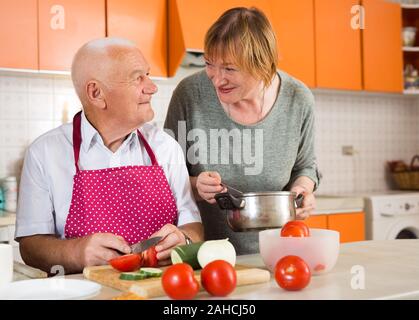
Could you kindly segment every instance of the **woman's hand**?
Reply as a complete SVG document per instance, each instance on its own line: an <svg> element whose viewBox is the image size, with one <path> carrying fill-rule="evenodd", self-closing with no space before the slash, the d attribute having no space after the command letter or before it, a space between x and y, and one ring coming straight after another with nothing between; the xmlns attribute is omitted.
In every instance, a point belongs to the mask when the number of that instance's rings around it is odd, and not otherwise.
<svg viewBox="0 0 419 320"><path fill-rule="evenodd" d="M215 194L223 192L224 188L221 184L221 177L218 172L203 172L197 177L196 186L197 190L200 197L204 200L213 205L216 201L214 198Z"/></svg>
<svg viewBox="0 0 419 320"><path fill-rule="evenodd" d="M297 208L296 211L296 215L297 220L302 220L307 219L310 215L314 213L316 202L315 197L312 191L307 190L307 188L301 185L294 185L291 189L290 191L296 193L298 198L298 195L302 194L304 196L301 208Z"/></svg>

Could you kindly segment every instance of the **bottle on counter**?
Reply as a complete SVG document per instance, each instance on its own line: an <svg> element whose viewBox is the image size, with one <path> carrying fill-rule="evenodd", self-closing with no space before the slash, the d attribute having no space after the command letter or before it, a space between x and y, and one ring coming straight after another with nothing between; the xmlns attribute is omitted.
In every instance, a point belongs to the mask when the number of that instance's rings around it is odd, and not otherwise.
<svg viewBox="0 0 419 320"><path fill-rule="evenodd" d="M3 190L0 186L0 215L1 217L4 213L5 208L4 207L5 203L4 198Z"/></svg>
<svg viewBox="0 0 419 320"><path fill-rule="evenodd" d="M3 184L4 202L5 202L4 207L6 211L12 212L16 212L17 206L17 181L16 177L12 176L13 177L8 177L3 180Z"/></svg>

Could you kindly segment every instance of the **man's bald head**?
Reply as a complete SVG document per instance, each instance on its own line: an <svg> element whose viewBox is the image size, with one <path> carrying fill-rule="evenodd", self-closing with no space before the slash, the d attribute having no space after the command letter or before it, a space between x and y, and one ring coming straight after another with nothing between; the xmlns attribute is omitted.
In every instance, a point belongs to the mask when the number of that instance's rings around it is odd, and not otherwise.
<svg viewBox="0 0 419 320"><path fill-rule="evenodd" d="M116 66L114 65L119 62L119 60L121 53L128 49L128 50L137 49L137 46L132 42L126 39L118 38L103 38L99 39L93 40L84 45L78 50L73 59L71 70L73 84L83 106L87 106L86 84L92 80L98 80L106 84Z"/></svg>

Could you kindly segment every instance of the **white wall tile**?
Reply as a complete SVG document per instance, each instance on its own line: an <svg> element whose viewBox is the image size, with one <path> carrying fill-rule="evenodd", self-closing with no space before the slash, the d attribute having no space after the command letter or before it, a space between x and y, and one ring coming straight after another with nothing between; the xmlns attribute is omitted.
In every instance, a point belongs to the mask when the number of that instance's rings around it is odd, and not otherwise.
<svg viewBox="0 0 419 320"><path fill-rule="evenodd" d="M47 93L37 92L29 92L29 99L28 106L29 104L28 112L29 116L28 117L29 120L43 120L43 121L52 119L54 114L53 104L53 100L54 96L52 92Z"/></svg>
<svg viewBox="0 0 419 320"><path fill-rule="evenodd" d="M0 155L7 155L4 158L0 156L0 163L0 179L9 176L15 176L20 177L21 172L23 164L24 155L26 148L22 147L0 147Z"/></svg>
<svg viewBox="0 0 419 320"><path fill-rule="evenodd" d="M13 76L6 74L7 75L0 76L0 92L27 92L28 86L28 80L26 77L22 76Z"/></svg>
<svg viewBox="0 0 419 320"><path fill-rule="evenodd" d="M5 155L5 153L4 148L0 148L0 180L7 176L8 174L7 166L8 160Z"/></svg>
<svg viewBox="0 0 419 320"><path fill-rule="evenodd" d="M74 91L72 80L64 77L56 76L53 81L54 89L54 93L56 94L60 94L71 95L75 94L75 89Z"/></svg>
<svg viewBox="0 0 419 320"><path fill-rule="evenodd" d="M0 137L0 146L9 147L23 147L28 144L27 127L27 122L22 120L0 120L0 125L2 129L2 134Z"/></svg>
<svg viewBox="0 0 419 320"><path fill-rule="evenodd" d="M26 92L2 92L0 95L0 119L5 120L9 120L13 119L18 120L26 120L28 115L28 96Z"/></svg>
<svg viewBox="0 0 419 320"><path fill-rule="evenodd" d="M54 79L52 77L45 75L35 75L29 78L28 79L28 84L29 84L28 88L29 92L33 92L44 93L52 94L54 89L53 82Z"/></svg>

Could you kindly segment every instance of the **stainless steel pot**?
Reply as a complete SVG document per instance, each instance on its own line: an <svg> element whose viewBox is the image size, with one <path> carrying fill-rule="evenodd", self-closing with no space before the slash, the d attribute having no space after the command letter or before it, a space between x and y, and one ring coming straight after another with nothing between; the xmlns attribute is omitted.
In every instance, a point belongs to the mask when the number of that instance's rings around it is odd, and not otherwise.
<svg viewBox="0 0 419 320"><path fill-rule="evenodd" d="M227 212L227 221L229 226L233 231L240 232L261 230L275 228L279 228L289 221L296 219L296 208L300 207L303 199L302 195L296 197L296 193L283 191L279 192L265 192L243 193L225 185L227 192L216 194L215 198L219 207Z"/></svg>

